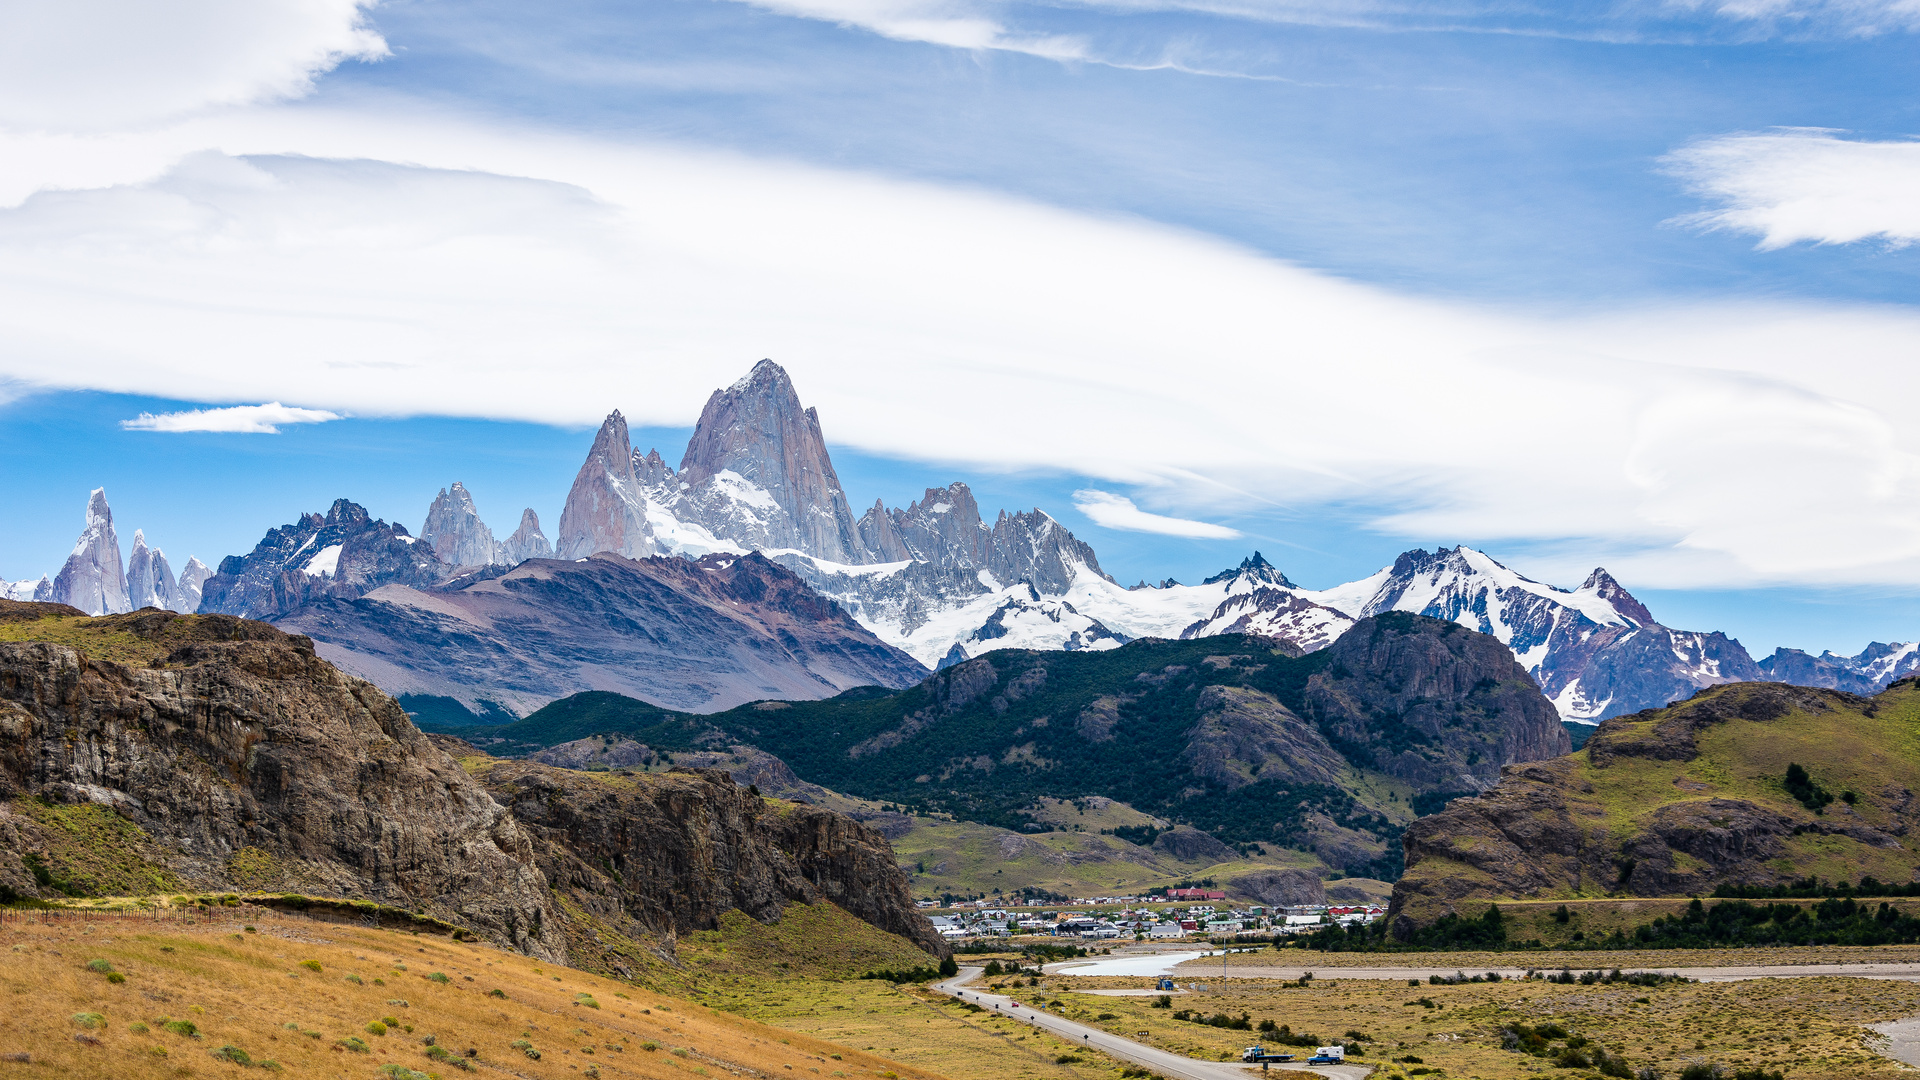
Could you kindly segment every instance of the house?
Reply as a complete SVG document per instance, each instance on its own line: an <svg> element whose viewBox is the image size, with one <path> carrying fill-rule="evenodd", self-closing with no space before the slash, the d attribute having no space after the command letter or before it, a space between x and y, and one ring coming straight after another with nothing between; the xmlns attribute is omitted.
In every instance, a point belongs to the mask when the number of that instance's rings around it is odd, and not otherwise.
<svg viewBox="0 0 1920 1080"><path fill-rule="evenodd" d="M1188 931L1179 923L1162 922L1151 925L1147 931L1149 938L1155 939L1160 938L1175 938L1184 936Z"/></svg>
<svg viewBox="0 0 1920 1080"><path fill-rule="evenodd" d="M1169 900L1223 900L1227 897L1224 892L1195 888L1176 888L1167 890L1166 895Z"/></svg>

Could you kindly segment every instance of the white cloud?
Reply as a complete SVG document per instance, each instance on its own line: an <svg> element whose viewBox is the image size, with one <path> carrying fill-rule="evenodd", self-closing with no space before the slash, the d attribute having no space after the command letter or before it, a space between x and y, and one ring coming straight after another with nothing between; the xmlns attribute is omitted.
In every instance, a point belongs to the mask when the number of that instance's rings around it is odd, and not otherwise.
<svg viewBox="0 0 1920 1080"><path fill-rule="evenodd" d="M1686 224L1758 235L1764 251L1804 241L1825 244L1877 239L1902 247L1920 238L1920 140L1868 141L1843 139L1827 130L1793 129L1761 134L1734 134L1699 141L1668 156L1667 166L1696 192L1720 205L1680 220Z"/></svg>
<svg viewBox="0 0 1920 1080"><path fill-rule="evenodd" d="M754 6L785 15L821 20L865 29L885 37L965 49L989 49L1018 52L1059 60L1086 59L1086 44L1077 37L1039 33L1023 34L1010 31L994 9L999 5L961 0L746 0Z"/></svg>
<svg viewBox="0 0 1920 1080"><path fill-rule="evenodd" d="M1574 578L1600 560L1650 587L1797 582L1920 583L1920 436L1904 418L1920 411L1920 319L1904 309L1782 305L1624 310L1553 319L1420 299L1327 277L1191 233L967 192L758 159L477 128L452 119L300 109L204 120L60 159L65 143L0 141L1 181L31 191L36 168L87 186L40 193L0 213L0 380L217 401L287 401L353 415L458 414L589 426L616 405L638 423L689 425L708 394L764 355L787 364L836 445L967 468L1050 469L1089 477L1091 489L1146 491L1168 519L1218 517L1282 503L1300 512L1368 506L1378 529L1411 539L1542 545L1577 538L1585 565L1552 574Z"/></svg>
<svg viewBox="0 0 1920 1080"><path fill-rule="evenodd" d="M113 130L183 115L211 106L241 105L298 96L309 91L314 77L349 59L375 59L388 55L385 41L364 23L365 10L376 0L88 0L12 0L0 5L0 126L41 131Z"/></svg>
<svg viewBox="0 0 1920 1080"><path fill-rule="evenodd" d="M1073 493L1074 506L1098 525L1111 529L1202 539L1232 539L1243 535L1237 530L1216 524L1156 514L1141 510L1127 497L1093 489L1083 489Z"/></svg>
<svg viewBox="0 0 1920 1080"><path fill-rule="evenodd" d="M259 434L278 434L280 425L320 423L340 419L340 415L333 412L286 406L276 401L259 405L193 410L159 414L141 413L138 417L120 422L123 429L173 433L196 432Z"/></svg>

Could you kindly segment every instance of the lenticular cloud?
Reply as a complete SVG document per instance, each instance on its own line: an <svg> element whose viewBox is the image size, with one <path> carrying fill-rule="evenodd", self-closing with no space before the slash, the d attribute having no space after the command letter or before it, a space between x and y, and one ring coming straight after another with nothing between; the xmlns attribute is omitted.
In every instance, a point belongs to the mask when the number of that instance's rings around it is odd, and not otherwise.
<svg viewBox="0 0 1920 1080"><path fill-rule="evenodd" d="M120 129L189 114L211 106L240 105L299 96L310 91L314 77L349 59L374 60L389 54L385 41L364 23L364 11L374 0L174 0L165 4L138 0L17 0L0 6L0 126L41 131L87 131Z"/></svg>

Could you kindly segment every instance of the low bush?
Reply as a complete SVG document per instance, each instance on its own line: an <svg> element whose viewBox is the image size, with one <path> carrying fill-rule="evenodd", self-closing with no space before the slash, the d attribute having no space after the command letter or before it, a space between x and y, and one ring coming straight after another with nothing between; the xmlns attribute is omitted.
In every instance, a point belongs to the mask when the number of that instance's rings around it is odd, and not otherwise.
<svg viewBox="0 0 1920 1080"><path fill-rule="evenodd" d="M386 1036L389 1030L389 1026L383 1022L377 1020L368 1023L364 1029L368 1034L376 1036Z"/></svg>
<svg viewBox="0 0 1920 1080"><path fill-rule="evenodd" d="M441 972L433 972L423 976L427 980L435 982L443 985L451 981L448 976Z"/></svg>
<svg viewBox="0 0 1920 1080"><path fill-rule="evenodd" d="M349 1052L358 1053L370 1053L370 1047L362 1040L357 1037L350 1036L336 1042L335 1045Z"/></svg>
<svg viewBox="0 0 1920 1080"><path fill-rule="evenodd" d="M308 959L300 962L299 966L307 969L313 972L317 973L323 970L321 963L316 960Z"/></svg>
<svg viewBox="0 0 1920 1080"><path fill-rule="evenodd" d="M209 1055L216 1059L245 1067L251 1067L254 1063L249 1054L241 1048L230 1044L225 1044L217 1049L209 1050Z"/></svg>
<svg viewBox="0 0 1920 1080"><path fill-rule="evenodd" d="M198 1037L198 1032L197 1026L189 1020L163 1020L158 1023L164 1031L185 1037Z"/></svg>
<svg viewBox="0 0 1920 1080"><path fill-rule="evenodd" d="M95 959L89 961L86 965L87 970L97 973L104 974L113 971L112 965L107 961L103 959Z"/></svg>
<svg viewBox="0 0 1920 1080"><path fill-rule="evenodd" d="M96 1012L81 1012L73 1015L71 1019L77 1026L87 1029L92 1029L104 1027L105 1021L104 1015Z"/></svg>

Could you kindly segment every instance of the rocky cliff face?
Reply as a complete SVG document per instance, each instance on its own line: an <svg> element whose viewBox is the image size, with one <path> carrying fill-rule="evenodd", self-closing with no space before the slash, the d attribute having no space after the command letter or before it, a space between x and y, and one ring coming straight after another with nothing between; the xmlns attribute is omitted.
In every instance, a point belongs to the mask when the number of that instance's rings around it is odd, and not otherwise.
<svg viewBox="0 0 1920 1080"><path fill-rule="evenodd" d="M580 559L599 552L612 552L640 559L662 551L655 541L648 514L648 502L643 484L635 475L634 456L625 419L617 409L603 423L573 483L564 506L555 547L559 559Z"/></svg>
<svg viewBox="0 0 1920 1080"><path fill-rule="evenodd" d="M584 561L533 560L507 570L431 591L393 584L354 598L323 596L280 620L282 626L314 637L323 656L393 692L451 696L474 707L489 700L521 714L584 690L610 690L673 708L708 711L762 698L819 699L858 685L906 686L924 676L925 668L879 641L797 577L758 555L633 560L604 552Z"/></svg>
<svg viewBox="0 0 1920 1080"><path fill-rule="evenodd" d="M1403 835L1407 871L1395 888L1392 913L1398 928L1426 923L1468 899L1566 897L1599 893L1635 896L1703 895L1724 884L1781 884L1810 874L1851 880L1869 873L1885 881L1906 881L1920 862L1920 799L1912 793L1913 768L1905 747L1920 709L1920 683L1909 679L1871 700L1833 691L1758 682L1711 688L1682 704L1606 721L1578 754L1506 769L1497 787L1416 822ZM1783 788L1787 763L1798 763L1836 795L1850 791L1855 798L1811 810Z"/></svg>
<svg viewBox="0 0 1920 1080"><path fill-rule="evenodd" d="M471 495L460 481L454 481L449 488L442 489L431 504L418 541L430 548L439 561L449 567L467 567L486 566L506 561L501 548L478 514Z"/></svg>
<svg viewBox="0 0 1920 1080"><path fill-rule="evenodd" d="M1307 713L1348 757L1408 781L1437 790L1480 790L1495 784L1505 764L1551 758L1571 751L1570 739L1553 708L1507 649L1491 636L1463 631L1457 624L1395 613L1363 619L1326 650L1328 666L1309 680L1306 696Z"/></svg>
<svg viewBox="0 0 1920 1080"><path fill-rule="evenodd" d="M59 619L46 633L70 642L0 642L0 797L9 801L0 833L15 848L0 863L0 885L30 897L45 888L23 869L21 857L55 844L58 826L19 808L21 798L100 808L139 827L152 869L200 889L275 888L370 899L427 911L504 944L555 960L565 960L563 940L527 836L507 813L416 730L394 700L315 657L310 642L257 622L151 611L102 619ZM0 618L37 620L64 610L39 604L0 608ZM98 658L116 650L126 662Z"/></svg>
<svg viewBox="0 0 1920 1080"><path fill-rule="evenodd" d="M176 583L176 594L177 606L172 609L187 614L198 613L202 602L205 583L214 576L214 571L196 557L189 557Z"/></svg>
<svg viewBox="0 0 1920 1080"><path fill-rule="evenodd" d="M94 489L90 496L85 526L66 562L53 582L50 600L70 605L90 614L124 613L131 609L121 550L113 524L112 514L103 489Z"/></svg>
<svg viewBox="0 0 1920 1080"><path fill-rule="evenodd" d="M541 530L539 520L533 509L527 508L523 513L518 529L502 544L503 563L510 566L515 566L528 559L553 557L554 551L552 546Z"/></svg>
<svg viewBox="0 0 1920 1080"><path fill-rule="evenodd" d="M762 360L739 382L710 396L680 465L677 516L695 521L716 536L727 538L751 550L794 549L834 563L865 563L870 557L859 539L851 509L827 453L816 409L802 407L786 371L770 360Z"/></svg>
<svg viewBox="0 0 1920 1080"><path fill-rule="evenodd" d="M947 956L948 948L915 906L886 838L842 814L764 797L737 785L726 771L684 768L653 776L582 773L533 763L493 759L474 765L477 776L533 835L542 872L560 894L624 936L671 940L676 935L718 927L721 914L735 909L763 922L777 921L785 904L830 901L884 930L906 937L935 955ZM592 961L590 934L576 934L575 963ZM616 972L626 963L615 950L602 948L598 959Z"/></svg>
<svg viewBox="0 0 1920 1080"><path fill-rule="evenodd" d="M148 547L143 531L137 529L128 562L127 576L130 610L149 608L180 611L180 597L169 565L162 551Z"/></svg>
<svg viewBox="0 0 1920 1080"><path fill-rule="evenodd" d="M453 571L425 545L417 542L402 526L371 518L363 507L339 498L324 516L311 512L292 524L271 530L249 555L223 558L218 572L204 583L200 611L269 620L285 615L312 600L323 598L352 599L384 585L428 586L444 580Z"/></svg>

